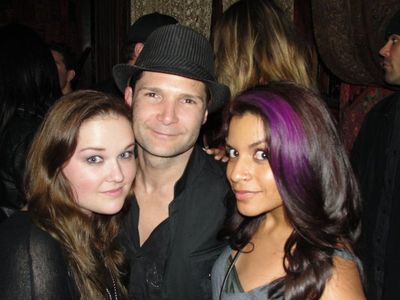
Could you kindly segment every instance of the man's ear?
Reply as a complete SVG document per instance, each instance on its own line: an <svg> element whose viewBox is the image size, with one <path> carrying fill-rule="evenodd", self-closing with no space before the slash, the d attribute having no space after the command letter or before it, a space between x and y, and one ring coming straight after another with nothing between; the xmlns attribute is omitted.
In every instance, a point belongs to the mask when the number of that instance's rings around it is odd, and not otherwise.
<svg viewBox="0 0 400 300"><path fill-rule="evenodd" d="M74 78L76 74L75 71L76 70L68 70L67 73L66 79L67 77L67 82L71 82Z"/></svg>
<svg viewBox="0 0 400 300"><path fill-rule="evenodd" d="M137 58L141 52L144 46L144 43L139 42L135 44L134 49L134 57Z"/></svg>
<svg viewBox="0 0 400 300"><path fill-rule="evenodd" d="M124 97L125 101L126 102L128 106L132 107L132 102L133 92L132 87L128 86L125 89L124 93Z"/></svg>
<svg viewBox="0 0 400 300"><path fill-rule="evenodd" d="M208 109L206 109L204 113L202 124L203 125L206 123L208 115Z"/></svg>

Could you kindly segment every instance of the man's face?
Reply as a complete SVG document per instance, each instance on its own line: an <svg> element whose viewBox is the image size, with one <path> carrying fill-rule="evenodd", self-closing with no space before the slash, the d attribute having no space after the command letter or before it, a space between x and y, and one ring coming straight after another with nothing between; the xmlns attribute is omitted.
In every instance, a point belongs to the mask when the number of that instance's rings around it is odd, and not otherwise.
<svg viewBox="0 0 400 300"><path fill-rule="evenodd" d="M126 99L128 103L133 105L133 125L136 141L142 147L144 151L154 156L163 157L174 157L184 153L192 149L198 137L201 126L206 121L207 115L206 103L207 99L206 88L204 83L199 81L175 75L162 73L144 71L136 82L133 94L132 100Z"/></svg>
<svg viewBox="0 0 400 300"><path fill-rule="evenodd" d="M400 85L400 35L392 34L388 39L385 45L380 49L379 53L383 58L383 67L385 71L385 81L390 84L395 85Z"/></svg>
<svg viewBox="0 0 400 300"><path fill-rule="evenodd" d="M66 85L68 80L67 79L67 72L66 67L63 60L63 56L58 52L54 50L51 50L52 55L56 64L58 73L60 88L63 89Z"/></svg>

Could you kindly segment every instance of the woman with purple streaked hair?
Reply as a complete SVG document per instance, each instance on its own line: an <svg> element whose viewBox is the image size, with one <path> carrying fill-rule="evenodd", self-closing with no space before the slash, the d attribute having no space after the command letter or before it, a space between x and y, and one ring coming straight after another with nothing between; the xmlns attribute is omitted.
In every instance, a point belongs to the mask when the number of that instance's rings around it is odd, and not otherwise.
<svg viewBox="0 0 400 300"><path fill-rule="evenodd" d="M358 188L346 154L329 113L320 99L314 92L290 82L280 82L248 90L237 97L227 108L225 122L226 150L228 158L227 175L235 196L232 202L235 208L221 234L230 244L215 263L212 275L213 299L365 299L361 277L362 267L352 248L360 234L360 198Z"/></svg>

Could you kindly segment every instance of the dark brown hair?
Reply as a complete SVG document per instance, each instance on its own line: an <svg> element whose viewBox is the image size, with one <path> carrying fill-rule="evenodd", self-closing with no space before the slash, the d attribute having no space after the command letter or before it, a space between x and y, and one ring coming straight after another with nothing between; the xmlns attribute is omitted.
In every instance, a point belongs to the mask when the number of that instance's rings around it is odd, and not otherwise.
<svg viewBox="0 0 400 300"><path fill-rule="evenodd" d="M270 152L269 162L282 199L286 220L294 229L285 244L283 264L286 274L283 278L277 280L278 283L270 293L284 292L284 299L319 299L332 273L333 264L332 260L335 250L346 248L351 252L360 234L360 197L358 187L346 153L329 113L321 99L312 91L290 82L280 82L248 90L231 102L224 124L224 130L227 134L232 117L250 113L258 116L262 119L268 135L266 139ZM250 218L242 215L236 210L222 233L227 237L233 249L241 249L249 243L259 224L268 214Z"/></svg>

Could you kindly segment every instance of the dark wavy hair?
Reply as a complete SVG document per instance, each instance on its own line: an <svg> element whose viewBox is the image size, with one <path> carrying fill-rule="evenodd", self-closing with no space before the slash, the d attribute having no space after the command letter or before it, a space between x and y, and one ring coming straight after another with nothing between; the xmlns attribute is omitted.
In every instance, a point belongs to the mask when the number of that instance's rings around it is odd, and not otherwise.
<svg viewBox="0 0 400 300"><path fill-rule="evenodd" d="M282 199L286 219L294 230L285 243L283 264L286 275L278 280L276 287L271 293L284 293L284 299L319 299L332 272L332 259L335 249L346 248L351 251L360 234L360 199L358 187L346 153L329 113L321 99L312 91L290 82L280 82L248 90L232 101L226 112L223 132L228 133L230 120L235 116L241 116L247 113L255 114L262 119L267 133L266 141L270 150L269 162ZM269 216L265 215L250 218L242 215L236 209L221 234L225 236L233 249L239 250L249 243L261 220Z"/></svg>
<svg viewBox="0 0 400 300"><path fill-rule="evenodd" d="M119 116L131 122L131 114L125 103L110 95L88 90L82 90L64 96L52 106L34 138L28 157L26 165L25 186L28 205L34 221L37 225L59 241L66 256L74 279L82 299L106 299L105 288L108 275L105 268L109 271L116 283L121 297L126 298L126 290L122 282L124 267L124 256L116 240L122 220L122 213L111 216L96 214L90 217L83 213L74 199L74 194L68 180L64 175L62 171L65 164L72 156L77 146L79 130L84 122L98 116Z"/></svg>
<svg viewBox="0 0 400 300"><path fill-rule="evenodd" d="M62 95L59 84L57 69L54 60L48 47L39 35L32 29L26 26L19 24L8 24L0 27L0 39L1 43L0 50L0 132L5 128L18 109L22 108L37 115L43 115L51 104Z"/></svg>

